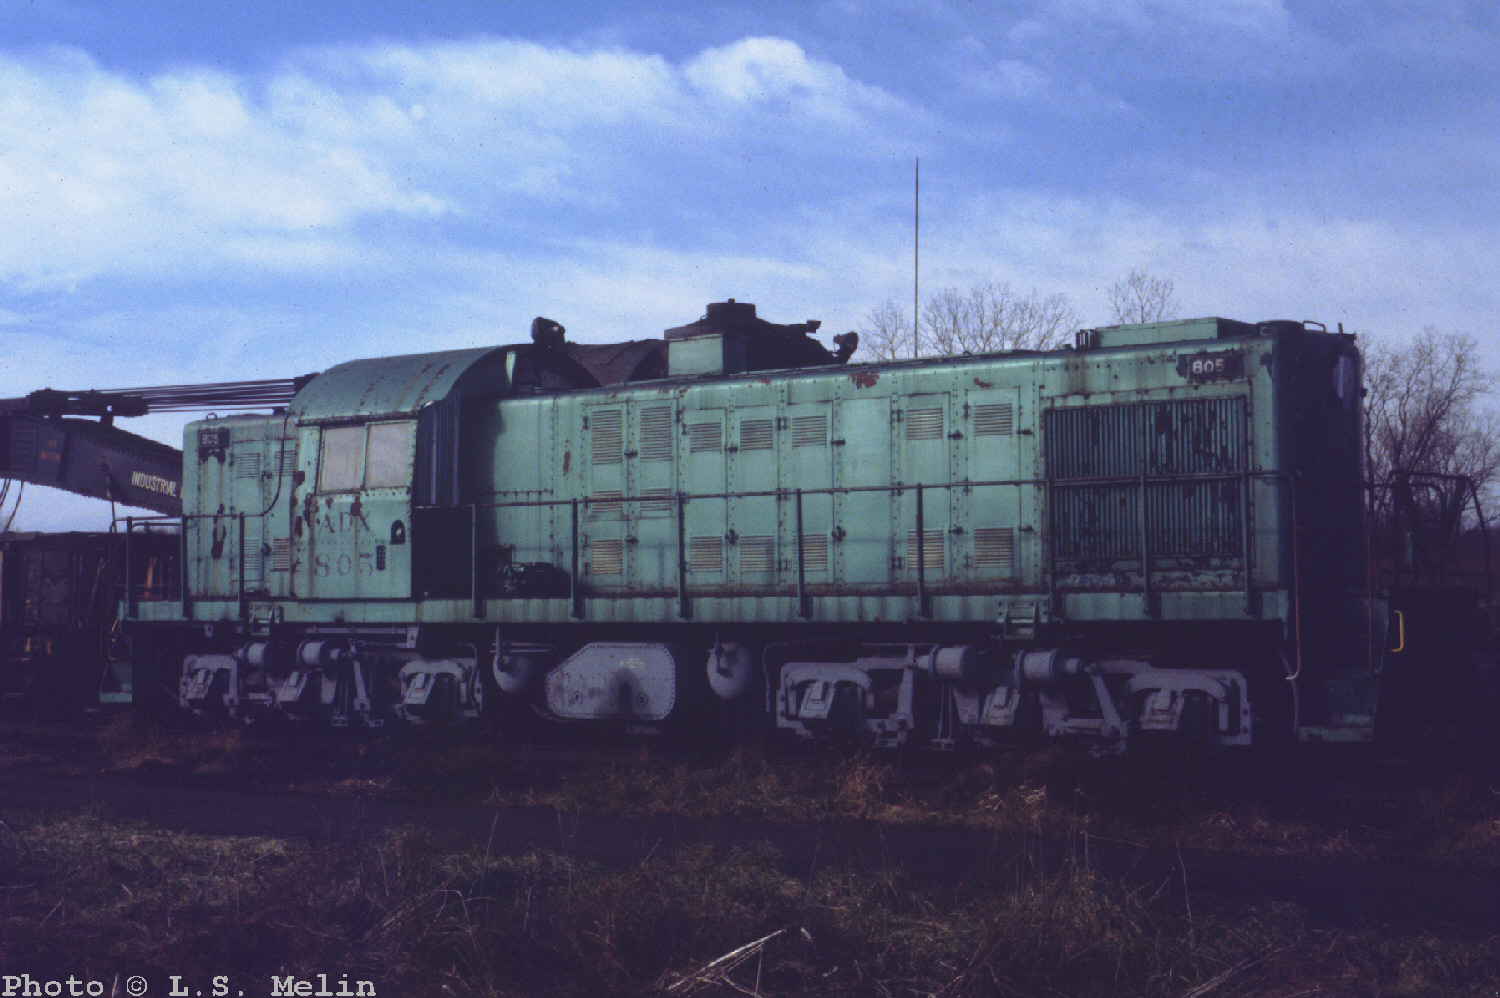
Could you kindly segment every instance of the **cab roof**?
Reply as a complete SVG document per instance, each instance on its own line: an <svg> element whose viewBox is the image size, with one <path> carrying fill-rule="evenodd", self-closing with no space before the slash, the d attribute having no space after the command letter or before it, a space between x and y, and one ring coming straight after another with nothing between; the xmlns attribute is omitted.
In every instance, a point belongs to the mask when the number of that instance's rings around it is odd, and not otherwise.
<svg viewBox="0 0 1500 998"><path fill-rule="evenodd" d="M564 391L598 386L587 370L561 352L532 344L455 350L352 361L340 364L318 375L297 393L287 409L301 423L410 416L435 403L474 397Z"/></svg>

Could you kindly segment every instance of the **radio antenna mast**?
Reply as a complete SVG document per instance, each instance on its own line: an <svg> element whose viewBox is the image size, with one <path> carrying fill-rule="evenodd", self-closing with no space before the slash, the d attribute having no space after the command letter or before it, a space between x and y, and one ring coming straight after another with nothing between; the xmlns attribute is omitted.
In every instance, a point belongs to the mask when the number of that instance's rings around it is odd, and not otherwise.
<svg viewBox="0 0 1500 998"><path fill-rule="evenodd" d="M920 186L920 156L915 158L914 190L914 269L913 292L913 354L915 360L919 357L919 242L920 204L919 200Z"/></svg>

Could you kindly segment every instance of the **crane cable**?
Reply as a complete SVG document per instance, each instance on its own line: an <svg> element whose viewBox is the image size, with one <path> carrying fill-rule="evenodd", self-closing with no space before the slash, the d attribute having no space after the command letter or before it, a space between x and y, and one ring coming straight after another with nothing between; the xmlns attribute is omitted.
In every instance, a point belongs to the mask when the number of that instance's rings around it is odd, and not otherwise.
<svg viewBox="0 0 1500 998"><path fill-rule="evenodd" d="M278 407L287 405L311 376L298 378L263 380L191 385L178 385L109 389L99 393L106 396L127 396L144 400L152 412L179 411L201 411L219 406Z"/></svg>
<svg viewBox="0 0 1500 998"><path fill-rule="evenodd" d="M0 533L8 533L18 512L20 503L24 490L25 481L19 481L17 487L15 501L8 518L6 520L4 528L0 529ZM9 492L12 480L6 479L0 489L0 509L3 509L4 502Z"/></svg>

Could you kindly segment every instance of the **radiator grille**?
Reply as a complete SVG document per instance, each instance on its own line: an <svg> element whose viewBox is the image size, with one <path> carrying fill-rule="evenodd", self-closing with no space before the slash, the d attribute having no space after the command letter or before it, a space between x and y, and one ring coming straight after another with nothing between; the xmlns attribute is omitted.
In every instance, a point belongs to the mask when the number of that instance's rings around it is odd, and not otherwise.
<svg viewBox="0 0 1500 998"><path fill-rule="evenodd" d="M644 408L641 412L639 421L640 443L640 459L644 461L670 460L673 455L673 421L671 408L666 406Z"/></svg>
<svg viewBox="0 0 1500 998"><path fill-rule="evenodd" d="M1244 399L1236 397L1048 410L1046 417L1048 475L1054 479L1108 478L1150 475L1235 473L1243 471L1246 445Z"/></svg>
<svg viewBox="0 0 1500 998"><path fill-rule="evenodd" d="M1134 484L1092 485L1058 486L1052 492L1054 551L1059 558L1080 559L1109 559L1136 558L1140 556L1140 489Z"/></svg>
<svg viewBox="0 0 1500 998"><path fill-rule="evenodd" d="M1244 557L1244 516L1241 475L1246 466L1247 435L1245 399L1234 397L1164 401L1099 407L1049 410L1045 419L1048 473L1053 477L1051 520L1054 552L1058 558L1112 560L1142 558L1142 537L1151 557Z"/></svg>
<svg viewBox="0 0 1500 998"><path fill-rule="evenodd" d="M1048 410L1045 420L1048 476L1054 479L1102 478L1136 476L1140 474L1142 445L1141 432L1141 408L1138 404Z"/></svg>
<svg viewBox="0 0 1500 998"><path fill-rule="evenodd" d="M975 436L1012 435L1014 431L1014 410L1010 403L976 405L973 410L973 432Z"/></svg>
<svg viewBox="0 0 1500 998"><path fill-rule="evenodd" d="M1245 414L1243 398L1222 398L1151 403L1146 406L1148 436L1147 471L1149 475L1233 473L1243 470L1245 455Z"/></svg>
<svg viewBox="0 0 1500 998"><path fill-rule="evenodd" d="M594 464L619 464L622 459L622 409L598 410L590 416L591 442L591 456Z"/></svg>
<svg viewBox="0 0 1500 998"><path fill-rule="evenodd" d="M1148 522L1150 526L1149 544L1153 556L1195 555L1218 556L1238 556L1242 544L1241 489L1237 479L1149 485L1147 491Z"/></svg>

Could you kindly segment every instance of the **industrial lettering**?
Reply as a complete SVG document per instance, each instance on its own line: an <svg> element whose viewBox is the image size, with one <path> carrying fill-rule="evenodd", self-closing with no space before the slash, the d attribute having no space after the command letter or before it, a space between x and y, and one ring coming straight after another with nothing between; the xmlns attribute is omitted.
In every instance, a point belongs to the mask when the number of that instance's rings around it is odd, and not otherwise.
<svg viewBox="0 0 1500 998"><path fill-rule="evenodd" d="M166 496L176 498L178 494L179 483L166 477L148 474L137 470L131 474L131 487L142 489Z"/></svg>

